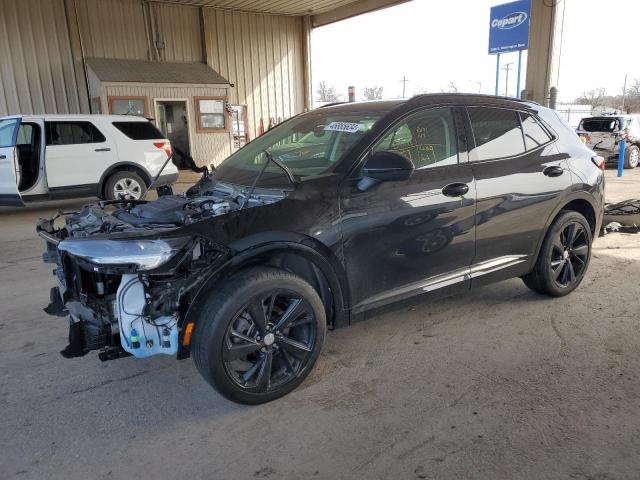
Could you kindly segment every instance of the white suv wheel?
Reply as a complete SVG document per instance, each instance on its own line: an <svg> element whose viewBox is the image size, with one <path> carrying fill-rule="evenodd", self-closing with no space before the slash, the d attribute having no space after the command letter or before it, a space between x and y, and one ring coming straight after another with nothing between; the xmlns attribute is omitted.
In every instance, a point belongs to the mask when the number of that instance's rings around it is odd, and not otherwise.
<svg viewBox="0 0 640 480"><path fill-rule="evenodd" d="M116 198L120 199L133 200L137 200L141 198L142 194L142 188L140 184L135 179L131 178L122 178L115 183L113 193Z"/></svg>

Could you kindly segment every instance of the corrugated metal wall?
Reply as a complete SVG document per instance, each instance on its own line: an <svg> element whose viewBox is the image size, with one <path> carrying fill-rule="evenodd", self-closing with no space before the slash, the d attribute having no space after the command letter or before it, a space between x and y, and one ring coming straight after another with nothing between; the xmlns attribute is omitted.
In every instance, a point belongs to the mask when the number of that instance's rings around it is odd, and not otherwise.
<svg viewBox="0 0 640 480"><path fill-rule="evenodd" d="M164 4L151 4L152 11L155 15L157 23L159 35L164 44L161 58L166 61L187 62L199 62L203 61L202 48L202 42L200 32L200 17L198 8L173 6Z"/></svg>
<svg viewBox="0 0 640 480"><path fill-rule="evenodd" d="M73 113L82 111L82 101L86 107L86 86L78 85L71 50L63 0L34 0L4 1L0 2L0 115L20 113L44 113L48 112Z"/></svg>
<svg viewBox="0 0 640 480"><path fill-rule="evenodd" d="M140 59L150 59L148 46L149 44L142 1L138 0L75 0L77 10L83 49L85 57Z"/></svg>
<svg viewBox="0 0 640 480"><path fill-rule="evenodd" d="M196 123L195 114L194 96L226 96L227 90L223 88L199 87L190 86L188 87L175 85L168 87L145 86L123 83L116 85L103 84L102 111L108 114L107 96L144 96L148 98L151 116L156 117L154 99L185 99L188 105L189 117L189 133L191 141L192 157L200 165L218 164L231 153L231 133L196 133L195 128Z"/></svg>
<svg viewBox="0 0 640 480"><path fill-rule="evenodd" d="M89 112L86 86L83 76L82 53L86 57L149 59L163 58L168 61L203 61L200 13L198 8L132 0L0 0L0 114L15 113L68 113ZM235 11L202 8L207 62L236 86L229 90L229 103L248 106L248 131L252 138L256 137L261 117L266 128L271 117L277 121L301 112L304 107L304 30L302 17L255 14ZM164 48L156 49L157 39Z"/></svg>
<svg viewBox="0 0 640 480"><path fill-rule="evenodd" d="M269 118L284 119L301 112L304 107L303 53L303 22L301 17L289 17L246 13L204 8L204 19L208 64L236 86L230 89L229 100L230 104L247 104L249 113L250 132L252 139L257 134L260 118L263 118L265 129L269 122Z"/></svg>

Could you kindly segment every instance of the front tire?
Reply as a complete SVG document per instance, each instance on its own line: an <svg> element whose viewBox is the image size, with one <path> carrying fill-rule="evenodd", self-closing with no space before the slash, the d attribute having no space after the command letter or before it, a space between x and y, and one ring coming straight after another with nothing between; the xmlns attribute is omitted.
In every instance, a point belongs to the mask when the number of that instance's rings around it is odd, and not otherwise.
<svg viewBox="0 0 640 480"><path fill-rule="evenodd" d="M590 260L592 244L592 235L590 226L582 214L572 211L563 211L554 221L548 231L532 272L523 277L524 283L534 291L551 296L560 297L568 294L578 287L584 277Z"/></svg>
<svg viewBox="0 0 640 480"><path fill-rule="evenodd" d="M625 162L624 167L627 169L633 169L637 167L640 162L640 149L635 145L630 145L626 147L625 154Z"/></svg>
<svg viewBox="0 0 640 480"><path fill-rule="evenodd" d="M316 291L304 279L283 270L264 267L258 267L240 272L229 279L206 300L198 310L191 351L195 365L201 374L220 394L233 401L245 404L258 404L268 402L285 395L296 388L306 377L312 369L320 353L325 336L326 322L324 306Z"/></svg>

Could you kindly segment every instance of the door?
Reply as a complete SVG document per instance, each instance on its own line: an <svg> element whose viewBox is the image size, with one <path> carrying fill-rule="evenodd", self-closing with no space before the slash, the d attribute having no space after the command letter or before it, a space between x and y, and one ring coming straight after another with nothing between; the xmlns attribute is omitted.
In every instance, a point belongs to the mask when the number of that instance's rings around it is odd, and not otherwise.
<svg viewBox="0 0 640 480"><path fill-rule="evenodd" d="M93 122L86 120L71 120L59 121L45 121L46 141L45 159L47 183L50 193L54 194L58 191L77 191L86 190L87 195L95 195L101 177L108 167L117 161L117 153L114 142Z"/></svg>
<svg viewBox="0 0 640 480"><path fill-rule="evenodd" d="M571 185L571 178L563 155L559 155L553 141L553 135L532 112L519 111L501 108L469 107L468 111L475 144L470 154L471 164L477 187L476 252L473 263L477 266L476 273L472 272L472 283L477 284L527 273L535 260L538 245L550 214L556 206L560 195ZM490 265L489 269L482 269L481 265Z"/></svg>
<svg viewBox="0 0 640 480"><path fill-rule="evenodd" d="M449 108L431 108L412 113L397 123L372 147L372 152L391 151L410 158L416 169L408 180L383 182L362 191L362 183L355 178L344 185L341 192L341 221L343 236L345 262L351 290L354 311L360 311L414 295L447 287L447 292L468 289L468 269L474 254L475 187L471 168L466 161L466 148L462 130L457 128L453 110Z"/></svg>
<svg viewBox="0 0 640 480"><path fill-rule="evenodd" d="M187 155L190 155L189 131L187 105L186 101L173 101L157 100L157 109L158 127L165 137L170 141L173 148L178 150L178 156L182 152Z"/></svg>
<svg viewBox="0 0 640 480"><path fill-rule="evenodd" d="M16 143L18 130L21 122L21 116L0 118L0 206L22 206L23 204L18 188L21 177L17 156Z"/></svg>

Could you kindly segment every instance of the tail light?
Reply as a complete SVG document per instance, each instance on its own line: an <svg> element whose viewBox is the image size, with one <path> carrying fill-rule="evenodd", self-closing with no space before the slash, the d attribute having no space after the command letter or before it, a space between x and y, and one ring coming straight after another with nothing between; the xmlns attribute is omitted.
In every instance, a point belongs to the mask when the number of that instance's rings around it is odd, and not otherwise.
<svg viewBox="0 0 640 480"><path fill-rule="evenodd" d="M162 150L166 153L168 157L170 157L172 153L171 145L169 141L164 141L162 142L154 142L153 145L157 148Z"/></svg>
<svg viewBox="0 0 640 480"><path fill-rule="evenodd" d="M594 164L599 168L602 170L605 170L605 159L601 156L593 156L591 159Z"/></svg>

